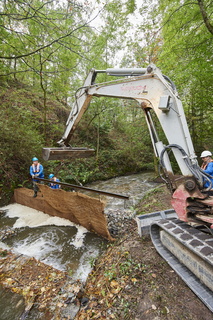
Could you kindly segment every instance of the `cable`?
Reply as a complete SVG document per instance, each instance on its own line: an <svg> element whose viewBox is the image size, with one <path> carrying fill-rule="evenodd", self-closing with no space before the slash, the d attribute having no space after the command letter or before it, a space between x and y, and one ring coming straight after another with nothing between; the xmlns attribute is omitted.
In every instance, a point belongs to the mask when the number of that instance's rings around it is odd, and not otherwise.
<svg viewBox="0 0 213 320"><path fill-rule="evenodd" d="M174 91L177 91L176 87L174 83L168 76L164 75L163 76L166 81L167 79L167 83L168 81Z"/></svg>
<svg viewBox="0 0 213 320"><path fill-rule="evenodd" d="M172 194L173 190L172 184L168 176L166 176L166 172L164 170L163 174L161 173L161 168L163 168L162 163L161 165L161 161L159 161L158 166L158 172L160 177L164 182L167 186L167 187L170 191ZM163 175L164 173L165 177L165 179Z"/></svg>

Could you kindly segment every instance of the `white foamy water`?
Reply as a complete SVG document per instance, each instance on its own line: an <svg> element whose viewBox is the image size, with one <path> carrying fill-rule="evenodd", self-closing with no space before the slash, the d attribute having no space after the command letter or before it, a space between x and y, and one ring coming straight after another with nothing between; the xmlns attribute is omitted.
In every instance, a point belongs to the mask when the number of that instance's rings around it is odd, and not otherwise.
<svg viewBox="0 0 213 320"><path fill-rule="evenodd" d="M57 238L53 233L49 232L50 233L46 232L45 233L40 235L39 237L31 235L22 240L18 241L14 244L13 251L14 252L18 254L22 254L30 257L34 257L34 258L59 270L64 270L66 266L62 263L61 259L60 252L62 252L62 247L63 246L58 243Z"/></svg>
<svg viewBox="0 0 213 320"><path fill-rule="evenodd" d="M0 209L7 211L6 216L10 218L18 218L13 226L14 228L29 227L33 228L34 227L51 225L60 226L76 226L75 224L68 220L63 218L58 217L54 217L37 210L28 207L20 204L11 204Z"/></svg>
<svg viewBox="0 0 213 320"><path fill-rule="evenodd" d="M71 265L76 278L85 281L91 269L91 264L84 252L88 250L97 256L99 253L99 248L94 248L92 244L85 248L85 237L88 232L86 228L79 226L64 218L54 217L37 210L18 204L11 204L0 209L7 211L6 212L5 216L9 218L17 218L12 228L20 229L18 237L12 239L11 247L3 243L0 243L0 247L11 250L16 253L32 257L59 270L66 270L67 266ZM79 249L84 251L79 253Z"/></svg>
<svg viewBox="0 0 213 320"><path fill-rule="evenodd" d="M79 279L79 278L84 282L85 282L89 274L92 270L92 268L93 260L98 256L99 252L99 250L98 249L94 247L95 248L90 248L88 251L84 252L80 259L79 267L73 275L73 279Z"/></svg>
<svg viewBox="0 0 213 320"><path fill-rule="evenodd" d="M85 233L89 232L87 230L87 229L81 226L78 226L77 232L74 238L69 242L71 246L72 244L75 248L79 248L82 247L84 241L85 235Z"/></svg>
<svg viewBox="0 0 213 320"><path fill-rule="evenodd" d="M0 248L4 250L10 250L9 246L8 246L4 243L0 241Z"/></svg>
<svg viewBox="0 0 213 320"><path fill-rule="evenodd" d="M34 241L31 241L27 238L23 240L17 242L14 248L14 252L25 255L30 256L32 256L39 260L42 260L50 253L53 246L52 243L50 244L49 245L46 238L42 236L37 239L30 239Z"/></svg>

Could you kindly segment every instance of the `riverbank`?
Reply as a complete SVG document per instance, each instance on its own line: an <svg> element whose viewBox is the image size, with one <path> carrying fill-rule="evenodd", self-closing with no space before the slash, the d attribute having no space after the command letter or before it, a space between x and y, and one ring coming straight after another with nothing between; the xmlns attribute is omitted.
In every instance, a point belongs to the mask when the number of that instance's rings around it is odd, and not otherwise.
<svg viewBox="0 0 213 320"><path fill-rule="evenodd" d="M97 261L87 280L82 299L81 308L74 320L96 319L143 320L178 320L182 319L193 320L212 320L212 314L207 308L185 284L179 277L159 255L154 248L149 236L140 238L137 232L137 227L136 223L133 219L126 222L126 228L125 233L114 243L109 245L107 250ZM167 189L163 186L159 186L146 194L144 198L137 206L137 210L141 212L145 211L146 213L171 208L170 201L170 195Z"/></svg>
<svg viewBox="0 0 213 320"><path fill-rule="evenodd" d="M37 260L23 255L17 255L8 250L0 249L0 288L1 286L0 295L2 300L6 303L5 296L6 291L11 304L6 305L2 305L0 317L1 320L20 320L28 319L51 320L73 319L78 311L80 306L78 295L82 290L83 286L82 282L78 280L74 281L66 272L60 271ZM14 305L12 301L16 301Z"/></svg>

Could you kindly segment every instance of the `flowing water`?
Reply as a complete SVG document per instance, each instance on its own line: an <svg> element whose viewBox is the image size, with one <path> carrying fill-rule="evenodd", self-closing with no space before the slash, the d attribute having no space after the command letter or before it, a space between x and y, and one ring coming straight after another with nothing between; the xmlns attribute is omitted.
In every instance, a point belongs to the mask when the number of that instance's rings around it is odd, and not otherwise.
<svg viewBox="0 0 213 320"><path fill-rule="evenodd" d="M44 263L60 270L66 270L73 279L78 279L84 282L92 268L92 262L100 253L107 244L106 240L94 234L89 232L81 226L77 226L73 223L65 219L53 217L33 209L17 204L11 204L1 209L0 229L10 226L15 229L15 235L0 242L0 246L4 248L10 248L16 253L36 258ZM144 173L128 176L119 177L105 181L95 182L87 186L94 189L127 195L130 197L128 201L117 198L101 196L101 199L106 201L105 212L118 210L125 213L126 211L134 213L134 206L149 189L153 188L156 184L150 181L153 173ZM8 295L0 289L0 294L1 302L4 306L4 300L8 301ZM96 194L86 192L91 196L97 197ZM0 318L0 320L12 319L14 318Z"/></svg>
<svg viewBox="0 0 213 320"><path fill-rule="evenodd" d="M91 183L89 187L96 189L103 190L109 192L116 193L129 196L129 200L123 200L119 198L115 198L102 196L100 198L106 202L105 211L106 212L109 210L117 210L126 211L133 210L133 206L137 204L138 202L148 190L156 186L156 183L150 182L153 177L153 173L144 173L127 176L123 176L104 181L95 182ZM98 195L87 192L91 196L96 197Z"/></svg>

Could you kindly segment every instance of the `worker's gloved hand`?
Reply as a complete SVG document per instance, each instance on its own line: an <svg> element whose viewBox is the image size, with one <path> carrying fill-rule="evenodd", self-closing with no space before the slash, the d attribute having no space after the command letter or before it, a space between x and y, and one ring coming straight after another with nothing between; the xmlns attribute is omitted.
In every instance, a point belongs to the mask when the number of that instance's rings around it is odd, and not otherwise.
<svg viewBox="0 0 213 320"><path fill-rule="evenodd" d="M33 178L36 176L32 175L32 179Z"/></svg>
<svg viewBox="0 0 213 320"><path fill-rule="evenodd" d="M39 175L40 174L35 174L35 177L38 177Z"/></svg>

